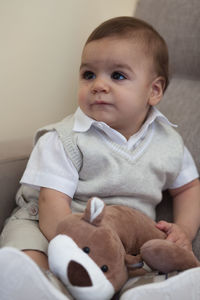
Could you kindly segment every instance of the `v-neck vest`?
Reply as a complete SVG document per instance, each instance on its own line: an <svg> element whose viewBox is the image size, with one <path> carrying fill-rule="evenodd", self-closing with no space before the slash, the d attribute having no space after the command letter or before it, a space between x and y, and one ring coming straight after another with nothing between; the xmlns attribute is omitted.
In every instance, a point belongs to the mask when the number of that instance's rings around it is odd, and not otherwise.
<svg viewBox="0 0 200 300"><path fill-rule="evenodd" d="M87 200L93 196L99 197L104 200L106 204L110 205L114 204L127 206L138 209L155 219L155 207L162 199L162 191L169 187L174 181L178 175L181 169L183 157L184 147L182 139L178 133L169 125L157 119L151 124L145 136L138 146L130 150L124 145L120 145L114 142L101 130L91 126L89 130L85 132L73 132L74 114L60 122L43 128L37 132L36 140L43 134L51 130L56 130L62 142L67 155L71 159L79 174L79 179L77 188L72 203L72 211L77 212L82 212L85 208Z"/></svg>

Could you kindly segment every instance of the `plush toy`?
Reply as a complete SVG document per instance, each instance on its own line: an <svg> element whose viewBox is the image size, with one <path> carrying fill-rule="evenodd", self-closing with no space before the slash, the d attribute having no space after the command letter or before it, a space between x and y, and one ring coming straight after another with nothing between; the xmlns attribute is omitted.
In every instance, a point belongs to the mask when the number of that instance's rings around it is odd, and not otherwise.
<svg viewBox="0 0 200 300"><path fill-rule="evenodd" d="M109 300L120 289L130 276L142 275L147 271L142 267L144 262L151 268L160 271L164 273L176 270L183 270L194 267L200 266L199 262L196 258L193 253L177 246L169 241L165 240L165 234L155 227L155 222L145 215L138 211L127 207L114 205L112 206L106 206L103 201L98 198L91 198L88 202L84 213L71 214L63 221L59 225L57 231L57 236L50 242L48 254L49 258L49 263L51 271L62 280L75 299L82 300Z"/></svg>

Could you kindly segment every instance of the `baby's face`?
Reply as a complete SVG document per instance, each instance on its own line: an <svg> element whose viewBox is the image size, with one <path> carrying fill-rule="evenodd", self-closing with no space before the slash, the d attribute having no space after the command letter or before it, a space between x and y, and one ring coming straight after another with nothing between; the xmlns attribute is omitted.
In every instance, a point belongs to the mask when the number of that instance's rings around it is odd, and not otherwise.
<svg viewBox="0 0 200 300"><path fill-rule="evenodd" d="M121 133L127 138L138 131L144 121L150 106L152 90L152 83L155 78L152 61L144 52L141 45L137 44L133 39L121 39L114 37L112 38L105 38L88 43L83 50L80 73L79 104L84 113L95 120L104 122Z"/></svg>

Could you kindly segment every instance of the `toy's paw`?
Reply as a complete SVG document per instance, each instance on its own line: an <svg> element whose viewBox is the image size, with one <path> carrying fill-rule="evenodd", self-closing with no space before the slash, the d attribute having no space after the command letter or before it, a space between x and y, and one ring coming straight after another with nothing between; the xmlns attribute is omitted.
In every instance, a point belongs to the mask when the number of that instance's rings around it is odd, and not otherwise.
<svg viewBox="0 0 200 300"><path fill-rule="evenodd" d="M147 242L141 247L141 255L142 259L146 262L149 267L153 269L161 272L166 273L174 271L180 271L199 266L199 263L192 251L189 251L176 245L176 244L171 242L167 240L154 239Z"/></svg>
<svg viewBox="0 0 200 300"><path fill-rule="evenodd" d="M134 277L141 276L146 274L146 270L144 269L143 268L143 262L141 258L141 255L137 255L135 256L128 254L127 253L125 257L125 261L127 268L128 272L128 276L129 278Z"/></svg>

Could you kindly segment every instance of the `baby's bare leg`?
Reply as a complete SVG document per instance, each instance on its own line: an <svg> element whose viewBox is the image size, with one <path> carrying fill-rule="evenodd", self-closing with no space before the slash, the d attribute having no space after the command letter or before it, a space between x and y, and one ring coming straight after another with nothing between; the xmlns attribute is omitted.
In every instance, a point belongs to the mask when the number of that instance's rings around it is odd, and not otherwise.
<svg viewBox="0 0 200 300"><path fill-rule="evenodd" d="M27 255L32 259L33 259L36 264L41 268L47 270L49 269L48 260L47 256L43 252L34 250L24 250L23 252Z"/></svg>

